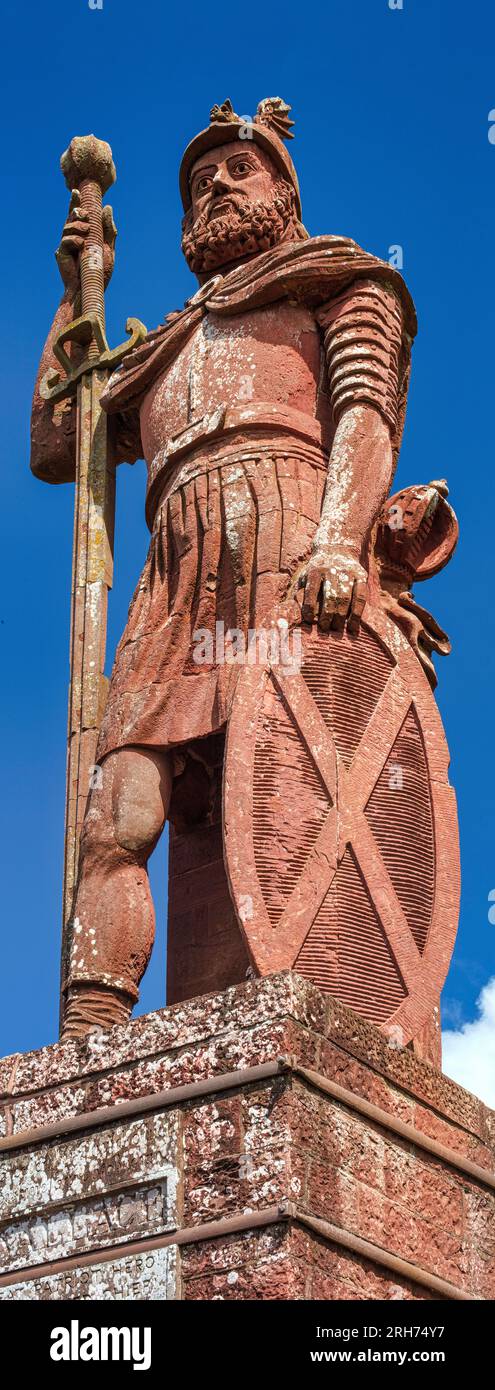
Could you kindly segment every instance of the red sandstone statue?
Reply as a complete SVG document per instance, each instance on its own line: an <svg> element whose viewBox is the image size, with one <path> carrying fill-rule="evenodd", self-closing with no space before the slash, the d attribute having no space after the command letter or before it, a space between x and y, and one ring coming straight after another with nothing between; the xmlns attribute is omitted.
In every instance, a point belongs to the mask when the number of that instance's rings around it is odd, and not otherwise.
<svg viewBox="0 0 495 1390"><path fill-rule="evenodd" d="M148 468L146 513L151 532L149 553L117 652L95 759L101 774L91 790L82 833L69 958L63 983L66 1037L128 1019L153 946L154 916L146 864L169 816L180 834L209 821L214 780L223 765L225 888L239 940L236 967L211 963L195 989L292 966L379 1023L399 1046L411 1043L437 1058L438 1000L455 936L458 888L455 808L447 777L448 754L430 687L435 681L430 652L449 650L447 637L409 593L413 582L435 573L450 558L458 533L443 481L388 497L401 441L416 320L411 299L399 272L342 236L309 237L302 223L297 174L283 142L290 134L289 108L277 97L261 103L253 123L237 118L229 102L212 109L210 126L191 142L182 160L183 252L201 287L185 305L133 349L108 379L100 401L108 415L111 465L145 456ZM38 385L33 406L33 472L52 483L74 478L76 411L70 398L54 403ZM53 345L78 311L79 261L91 229L83 199L74 198L57 257L66 291L41 361L41 384L55 367ZM102 222L103 274L112 274L115 230L108 208ZM298 660L283 659L296 633L300 640ZM261 633L269 636L262 652L250 657ZM201 887L192 908L201 913Z"/></svg>

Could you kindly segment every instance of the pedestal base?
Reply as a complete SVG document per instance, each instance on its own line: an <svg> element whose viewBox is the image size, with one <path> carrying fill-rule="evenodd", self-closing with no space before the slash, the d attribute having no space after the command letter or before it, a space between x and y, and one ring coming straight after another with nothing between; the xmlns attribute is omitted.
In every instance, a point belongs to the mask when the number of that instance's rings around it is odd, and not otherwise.
<svg viewBox="0 0 495 1390"><path fill-rule="evenodd" d="M241 985L137 1019L124 1028L7 1059L0 1064L3 1177L0 1192L1 1299L363 1300L487 1299L495 1296L493 1147L495 1114L408 1050L391 1047L377 1029L295 975L286 973Z"/></svg>

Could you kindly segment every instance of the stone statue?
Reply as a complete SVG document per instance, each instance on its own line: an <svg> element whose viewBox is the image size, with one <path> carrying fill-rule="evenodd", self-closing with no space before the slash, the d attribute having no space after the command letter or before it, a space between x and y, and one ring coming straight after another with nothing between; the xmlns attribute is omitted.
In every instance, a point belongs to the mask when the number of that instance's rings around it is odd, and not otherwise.
<svg viewBox="0 0 495 1390"><path fill-rule="evenodd" d="M169 816L179 835L207 823L223 769L223 890L238 934L239 976L293 967L378 1023L392 1039L438 1060L438 1001L456 930L458 879L455 804L447 776L448 753L431 689L436 680L430 653L449 651L448 638L410 593L412 584L437 572L450 558L458 536L444 480L389 496L403 429L416 318L412 300L399 272L341 235L310 237L303 226L297 176L284 142L292 136L289 108L279 97L262 101L252 122L236 116L229 101L213 108L209 125L187 147L179 173L183 206L182 249L200 289L154 332L136 331L135 345L102 380L100 401L107 418L110 466L144 456L148 469L146 512L152 541L117 653L99 732L93 784L85 787L77 888L70 907L70 946L64 969L64 1037L128 1019L153 947L154 915L146 864ZM50 398L61 357L53 348L78 310L80 264L93 233L82 187L75 193L57 256L66 291L45 350L34 400L32 470L41 479L57 482L75 478L76 416L74 397ZM112 273L115 232L110 209L99 208L100 272L106 281ZM195 989L234 982L235 970L212 959ZM209 891L207 868L191 905L197 923ZM82 336L73 331L69 372L80 359Z"/></svg>

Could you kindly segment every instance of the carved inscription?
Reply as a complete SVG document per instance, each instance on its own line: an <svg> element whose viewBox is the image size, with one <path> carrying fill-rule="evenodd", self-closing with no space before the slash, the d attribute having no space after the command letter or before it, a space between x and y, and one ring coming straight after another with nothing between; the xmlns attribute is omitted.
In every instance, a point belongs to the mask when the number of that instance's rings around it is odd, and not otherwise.
<svg viewBox="0 0 495 1390"><path fill-rule="evenodd" d="M66 1273L45 1276L34 1280L20 1282L0 1290L0 1300L7 1301L92 1300L132 1300L136 1301L153 1300L173 1300L178 1298L178 1247L174 1245L144 1254L96 1264L87 1268L71 1270Z"/></svg>
<svg viewBox="0 0 495 1390"><path fill-rule="evenodd" d="M0 1267L3 1273L66 1258L174 1229L178 1222L177 1200L178 1168L178 1120L175 1112L165 1112L68 1138L13 1153L4 1160L0 1198Z"/></svg>

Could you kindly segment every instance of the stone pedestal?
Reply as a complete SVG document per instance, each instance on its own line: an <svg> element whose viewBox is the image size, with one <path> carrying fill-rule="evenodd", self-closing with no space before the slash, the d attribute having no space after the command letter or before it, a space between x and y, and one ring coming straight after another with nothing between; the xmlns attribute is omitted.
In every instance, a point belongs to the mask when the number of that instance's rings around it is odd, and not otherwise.
<svg viewBox="0 0 495 1390"><path fill-rule="evenodd" d="M376 1028L293 974L283 973L171 1007L79 1043L60 1044L0 1062L2 1144L0 1198L1 1297L5 1299L364 1300L489 1299L495 1295L493 1146L495 1117L482 1103L407 1050L390 1046Z"/></svg>

